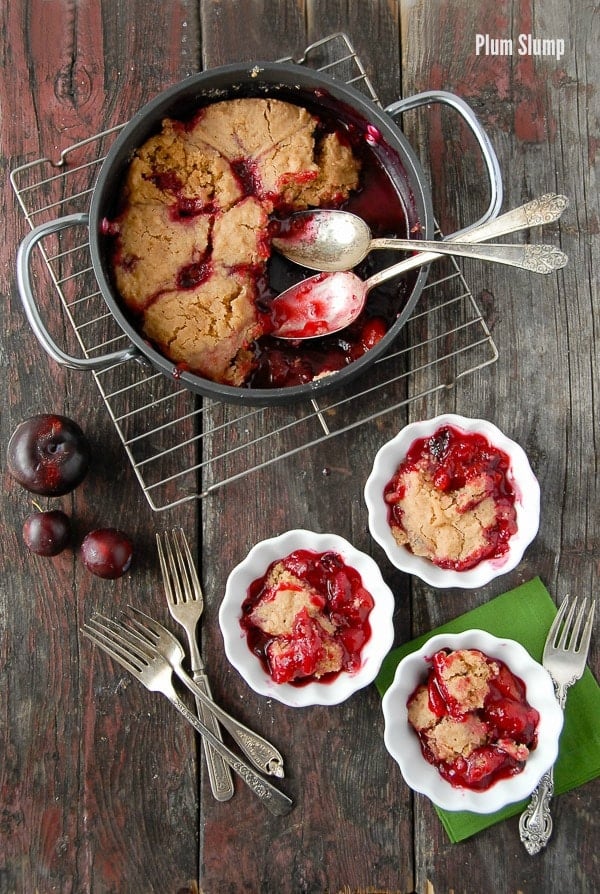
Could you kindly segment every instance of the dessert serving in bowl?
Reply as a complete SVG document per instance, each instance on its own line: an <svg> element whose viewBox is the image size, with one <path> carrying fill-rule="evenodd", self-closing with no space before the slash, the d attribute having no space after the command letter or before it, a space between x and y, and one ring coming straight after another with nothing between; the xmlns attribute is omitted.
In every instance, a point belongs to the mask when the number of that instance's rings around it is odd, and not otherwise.
<svg viewBox="0 0 600 894"><path fill-rule="evenodd" d="M371 533L395 566L437 587L478 587L515 568L538 531L540 507L539 485L523 449L487 420L465 418L455 414L447 414L409 425L377 452L364 492Z"/></svg>
<svg viewBox="0 0 600 894"><path fill-rule="evenodd" d="M550 676L518 642L495 637L481 630L469 630L458 634L439 634L432 637L418 650L406 656L398 665L393 682L384 695L382 705L385 723L384 740L388 751L398 764L405 780L412 789L426 795L439 807L450 811L465 810L477 813L490 813L529 796L543 775L556 760L563 717Z"/></svg>
<svg viewBox="0 0 600 894"><path fill-rule="evenodd" d="M219 621L228 660L256 693L274 698L292 707L338 704L374 680L393 642L394 597L385 583L375 562L337 534L292 530L281 535L258 543L229 576L219 614Z"/></svg>

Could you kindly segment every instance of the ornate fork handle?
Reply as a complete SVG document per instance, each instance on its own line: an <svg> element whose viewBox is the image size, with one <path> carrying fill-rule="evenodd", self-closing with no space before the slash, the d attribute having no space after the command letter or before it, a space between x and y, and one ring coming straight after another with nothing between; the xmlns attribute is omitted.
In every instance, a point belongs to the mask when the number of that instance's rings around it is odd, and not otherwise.
<svg viewBox="0 0 600 894"><path fill-rule="evenodd" d="M229 715L204 693L198 684L178 665L174 670L184 684L202 704L204 708L213 714L229 732L247 756L257 768L266 773L280 778L284 776L282 755L272 744Z"/></svg>
<svg viewBox="0 0 600 894"><path fill-rule="evenodd" d="M218 801L227 801L234 795L234 787L229 767L222 758L210 745L205 742L205 753L207 769L213 794ZM205 706L200 699L196 697L196 703L198 715L204 724L222 741L222 737L216 715ZM209 682L204 670L194 671L194 680L212 702L212 695Z"/></svg>
<svg viewBox="0 0 600 894"><path fill-rule="evenodd" d="M532 794L530 802L528 806L521 815L519 823L520 838L529 854L534 855L545 847L552 833L553 823L550 811L550 802L554 791L553 768L549 769L543 776Z"/></svg>
<svg viewBox="0 0 600 894"><path fill-rule="evenodd" d="M530 856L536 854L546 846L551 836L553 828L553 823L550 811L550 804L554 791L553 766L544 774L531 796L530 803L521 815L519 823L520 838ZM564 712L568 688L575 680L567 684L555 685L557 699Z"/></svg>
<svg viewBox="0 0 600 894"><path fill-rule="evenodd" d="M217 738L179 698L174 691L165 694L174 706L188 721L213 747L248 786L272 814L279 816L286 815L292 809L293 803L290 798L257 773Z"/></svg>

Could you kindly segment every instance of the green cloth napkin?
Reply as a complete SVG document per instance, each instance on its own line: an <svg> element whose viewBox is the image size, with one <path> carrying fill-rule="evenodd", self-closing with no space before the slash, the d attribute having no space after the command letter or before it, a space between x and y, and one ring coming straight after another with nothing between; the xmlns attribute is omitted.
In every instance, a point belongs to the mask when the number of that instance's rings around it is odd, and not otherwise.
<svg viewBox="0 0 600 894"><path fill-rule="evenodd" d="M455 633L474 628L484 630L499 637L516 640L526 648L534 659L541 661L545 640L557 609L548 592L539 578L535 578L432 631L389 652L374 683L382 696L392 682L397 665L404 656L421 647L426 640L438 633ZM600 688L587 667L583 677L569 690L563 730L561 734L559 755L554 771L555 793L560 794L575 788L600 775ZM527 800L508 806L493 814L481 815L465 811L449 812L436 807L437 812L452 842L459 842L500 821L520 813L527 804Z"/></svg>

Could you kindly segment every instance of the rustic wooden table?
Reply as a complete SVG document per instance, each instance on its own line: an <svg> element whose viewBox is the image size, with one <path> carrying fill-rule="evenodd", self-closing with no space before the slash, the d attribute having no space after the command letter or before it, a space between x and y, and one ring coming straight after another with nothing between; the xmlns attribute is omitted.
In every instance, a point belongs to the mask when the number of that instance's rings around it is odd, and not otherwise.
<svg viewBox="0 0 600 894"><path fill-rule="evenodd" d="M450 844L429 801L411 794L383 746L380 700L373 686L338 707L293 710L254 695L224 659L216 616L228 572L256 541L297 526L338 532L375 557L396 597L395 632L399 644L538 574L557 601L567 593L595 593L599 575L598 388L598 196L595 165L598 148L598 5L524 0L441 0L341 2L337 0L174 0L154 4L142 0L24 0L2 6L2 217L3 368L2 455L14 426L32 413L60 411L80 421L93 444L94 462L86 482L71 495L42 504L63 507L74 518L77 541L94 526L119 526L135 539L135 559L130 573L114 583L91 577L72 550L48 561L26 553L20 527L33 501L3 470L0 629L0 892L132 892L265 892L387 892L590 892L598 890L598 780L555 801L555 833L545 853L529 858L520 843L516 818L458 845ZM406 376L381 398L397 407L344 432L357 418L355 405L327 414L340 433L332 437L291 424L289 409L239 420L233 408L207 405L203 415L177 422L176 438L203 437L185 447L196 490L213 489L205 499L185 501L190 485L177 479L150 493L160 512L147 501L121 441L130 399L119 410L125 420L116 428L91 374L65 370L46 357L26 324L15 286L15 254L29 227L9 181L9 172L43 157L58 162L61 151L120 123L162 89L201 69L235 61L300 57L307 44L340 31L346 32L383 104L429 89L451 90L470 102L493 143L504 175L504 210L550 190L570 196L570 210L543 234L570 254L569 267L547 278L473 262L463 265L467 285L485 321L473 324L482 346L458 345L459 359L435 363L436 337L451 356L459 336L446 331L449 311L416 324L415 333L432 340L419 360L408 337ZM541 485L543 508L539 535L517 570L477 591L436 591L395 570L369 536L361 490L376 449L407 421L453 410L490 419L526 448ZM281 747L290 773L283 786L296 802L289 817L273 819L239 782L234 800L221 805L212 800L197 737L164 700L147 692L81 637L79 627L94 609L110 613L132 603L167 621L154 544L154 531L181 523L196 546L207 601L201 642L217 700ZM431 176L435 212L445 233L473 222L486 206L488 190L477 148L456 115L431 107L404 116L404 129ZM45 317L58 338L78 350L44 266L35 272ZM554 42L555 55L519 54L521 33ZM55 179L41 188L48 201L71 195L60 167L50 167ZM171 412L156 405L146 427L168 425ZM589 663L598 676L600 651L596 636ZM211 459L238 444L242 449L218 465ZM291 455L263 465L273 452Z"/></svg>

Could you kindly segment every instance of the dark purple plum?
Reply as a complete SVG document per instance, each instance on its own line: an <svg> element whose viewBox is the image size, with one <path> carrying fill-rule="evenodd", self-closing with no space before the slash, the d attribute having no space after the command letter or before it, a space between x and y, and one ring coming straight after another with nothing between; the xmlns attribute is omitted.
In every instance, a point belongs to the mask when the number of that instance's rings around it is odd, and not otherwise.
<svg viewBox="0 0 600 894"><path fill-rule="evenodd" d="M87 474L91 457L91 450L87 439L79 425L67 417L55 414L39 414L22 421L14 431L8 444L7 457L8 470L18 483L31 492L47 496L58 496L68 493L78 486Z"/></svg>
<svg viewBox="0 0 600 894"><path fill-rule="evenodd" d="M23 527L23 537L25 544L31 552L44 557L55 556L62 552L69 544L71 540L71 525L69 517L62 510L48 510L34 512L26 518Z"/></svg>
<svg viewBox="0 0 600 894"><path fill-rule="evenodd" d="M102 578L115 579L121 576L130 568L133 552L133 546L129 537L122 532L113 528L95 529L87 534L81 545L81 557L85 567L94 574Z"/></svg>

